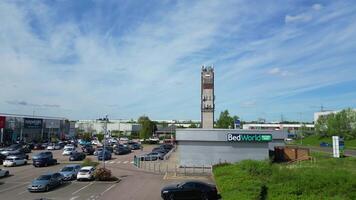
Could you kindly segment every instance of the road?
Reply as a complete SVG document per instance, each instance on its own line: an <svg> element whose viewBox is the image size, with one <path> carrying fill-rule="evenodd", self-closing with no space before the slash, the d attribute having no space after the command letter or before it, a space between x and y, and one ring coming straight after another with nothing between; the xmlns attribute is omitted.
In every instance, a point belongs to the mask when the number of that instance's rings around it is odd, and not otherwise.
<svg viewBox="0 0 356 200"><path fill-rule="evenodd" d="M308 148L312 151L319 152L323 152L332 154L333 153L333 149L330 147L320 147L308 146L304 146L298 145L299 147ZM345 150L345 155L347 156L356 157L356 150Z"/></svg>
<svg viewBox="0 0 356 200"><path fill-rule="evenodd" d="M36 168L30 165L7 168L10 172L11 176L3 178L0 178L0 199L13 200L24 200L45 198L49 199L64 200L97 200L101 199L108 200L114 199L127 200L160 200L160 191L162 187L168 184L174 184L182 180L165 180L162 175L159 175L143 171L133 166L133 156L139 154L151 151L152 147L148 147L142 152L139 150L127 155L113 155L113 159L106 162L106 167L111 170L113 175L120 178L121 182L84 182L72 181L48 192L40 193L31 193L26 190L31 181L40 175L49 172L54 172L58 171L68 163L68 157L61 155L62 151L61 150L53 151L54 157L61 163L54 166ZM91 157L95 160L95 156L88 156ZM40 151L33 151L34 153L38 153Z"/></svg>

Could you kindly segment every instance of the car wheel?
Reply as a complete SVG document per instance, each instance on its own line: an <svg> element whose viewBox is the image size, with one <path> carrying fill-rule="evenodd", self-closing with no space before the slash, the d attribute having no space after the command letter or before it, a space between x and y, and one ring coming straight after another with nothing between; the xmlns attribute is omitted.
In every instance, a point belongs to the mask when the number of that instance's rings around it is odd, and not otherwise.
<svg viewBox="0 0 356 200"><path fill-rule="evenodd" d="M201 200L209 200L209 199L206 193L202 193L201 196Z"/></svg>
<svg viewBox="0 0 356 200"><path fill-rule="evenodd" d="M174 200L175 199L173 194L170 194L168 198L168 200Z"/></svg>
<svg viewBox="0 0 356 200"><path fill-rule="evenodd" d="M9 172L7 170L5 173L5 177L8 176L9 176Z"/></svg>
<svg viewBox="0 0 356 200"><path fill-rule="evenodd" d="M24 165L27 165L27 161L26 162L25 160Z"/></svg>
<svg viewBox="0 0 356 200"><path fill-rule="evenodd" d="M47 192L49 191L49 187L47 185L45 188L46 193Z"/></svg>

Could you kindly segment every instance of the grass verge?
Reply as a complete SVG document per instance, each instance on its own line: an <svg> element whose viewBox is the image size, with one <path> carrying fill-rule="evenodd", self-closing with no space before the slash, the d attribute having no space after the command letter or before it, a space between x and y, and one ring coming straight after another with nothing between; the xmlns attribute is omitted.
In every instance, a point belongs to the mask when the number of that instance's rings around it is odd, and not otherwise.
<svg viewBox="0 0 356 200"><path fill-rule="evenodd" d="M227 164L215 166L213 170L215 180L223 200L242 200L283 199L324 199L347 200L356 199L356 158L351 158L333 159L326 154L320 153L316 153L312 155L316 160L316 162L306 161L295 164L273 164L268 161L256 161L248 160L233 164Z"/></svg>

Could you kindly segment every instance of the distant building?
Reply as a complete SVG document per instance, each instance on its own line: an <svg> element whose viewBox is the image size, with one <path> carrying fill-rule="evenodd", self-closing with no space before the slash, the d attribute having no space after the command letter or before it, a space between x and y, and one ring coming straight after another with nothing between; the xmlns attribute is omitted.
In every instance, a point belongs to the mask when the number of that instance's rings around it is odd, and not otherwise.
<svg viewBox="0 0 356 200"><path fill-rule="evenodd" d="M212 129L214 125L214 113L215 105L214 100L215 102L214 89L214 69L211 67L207 67L203 66L201 70L201 127L204 129Z"/></svg>
<svg viewBox="0 0 356 200"><path fill-rule="evenodd" d="M138 134L141 128L141 127L138 123L132 122L125 120L110 120L107 124L107 128L108 132L118 131L124 135L127 135ZM103 133L104 121L98 120L78 120L76 123L76 128L83 131L95 134L102 133Z"/></svg>
<svg viewBox="0 0 356 200"><path fill-rule="evenodd" d="M276 130L287 131L291 133L295 132L301 129L302 126L304 126L308 129L310 130L314 130L314 124L276 124L272 123L266 124L263 123L259 124L243 124L243 129L246 130Z"/></svg>
<svg viewBox="0 0 356 200"><path fill-rule="evenodd" d="M70 121L66 118L59 117L39 116L30 115L10 114L0 113L0 143L12 143L18 140L21 140L26 142L50 140L52 138L62 139L66 138L75 137L75 130L73 129L75 121Z"/></svg>
<svg viewBox="0 0 356 200"><path fill-rule="evenodd" d="M342 111L343 110L338 110L336 111L325 111L315 112L314 115L314 123L316 123L318 119L322 116L326 116L332 114L336 114ZM356 109L352 109L355 111L356 111Z"/></svg>

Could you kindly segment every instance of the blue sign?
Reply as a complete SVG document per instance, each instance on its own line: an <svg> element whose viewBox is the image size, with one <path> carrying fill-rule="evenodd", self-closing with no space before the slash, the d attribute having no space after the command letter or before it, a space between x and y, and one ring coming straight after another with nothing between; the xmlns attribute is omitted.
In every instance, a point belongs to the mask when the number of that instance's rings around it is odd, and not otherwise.
<svg viewBox="0 0 356 200"><path fill-rule="evenodd" d="M235 124L239 126L240 126L241 122L240 120L235 120Z"/></svg>

